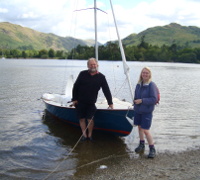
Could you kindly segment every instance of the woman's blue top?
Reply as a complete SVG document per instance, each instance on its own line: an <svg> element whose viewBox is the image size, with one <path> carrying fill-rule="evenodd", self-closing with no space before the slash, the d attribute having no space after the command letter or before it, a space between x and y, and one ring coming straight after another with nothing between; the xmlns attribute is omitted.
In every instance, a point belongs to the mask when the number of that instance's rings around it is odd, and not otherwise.
<svg viewBox="0 0 200 180"><path fill-rule="evenodd" d="M135 92L134 100L138 99L142 99L142 103L140 104L134 104L134 109L136 113L141 114L154 112L153 111L158 98L156 85L155 83L151 81L149 84L145 84L141 83L136 85Z"/></svg>

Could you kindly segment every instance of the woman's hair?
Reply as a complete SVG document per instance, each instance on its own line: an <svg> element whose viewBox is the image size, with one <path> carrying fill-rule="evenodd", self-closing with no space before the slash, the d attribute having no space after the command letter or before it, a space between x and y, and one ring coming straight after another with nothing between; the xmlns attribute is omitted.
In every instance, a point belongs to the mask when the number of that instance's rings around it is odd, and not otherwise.
<svg viewBox="0 0 200 180"><path fill-rule="evenodd" d="M143 80L142 77L142 75L143 70L147 69L145 70L149 71L150 75L150 77L148 82L149 84L152 80L152 73L150 68L148 67L144 67L141 71L138 82L139 85Z"/></svg>

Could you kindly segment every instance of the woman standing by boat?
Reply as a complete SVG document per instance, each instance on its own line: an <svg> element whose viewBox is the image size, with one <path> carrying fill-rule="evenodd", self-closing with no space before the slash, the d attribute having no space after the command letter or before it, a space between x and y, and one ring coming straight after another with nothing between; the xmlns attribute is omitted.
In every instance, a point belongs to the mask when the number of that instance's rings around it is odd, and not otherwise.
<svg viewBox="0 0 200 180"><path fill-rule="evenodd" d="M149 145L149 153L148 158L154 158L156 154L156 152L152 136L150 132L150 128L152 123L153 113L157 99L157 89L156 85L152 80L152 75L151 71L149 67L144 67L141 72L140 75L138 83L136 86L135 90L134 103L134 109L135 113L134 118L134 125L138 125L138 131L140 140L139 145L135 150L136 153L143 153L145 149L145 138L144 140L145 136Z"/></svg>

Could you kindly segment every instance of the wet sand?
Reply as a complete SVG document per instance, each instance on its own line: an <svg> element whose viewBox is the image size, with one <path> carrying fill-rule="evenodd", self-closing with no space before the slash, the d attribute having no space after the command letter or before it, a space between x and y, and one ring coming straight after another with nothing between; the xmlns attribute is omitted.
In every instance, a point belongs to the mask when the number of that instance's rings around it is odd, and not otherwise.
<svg viewBox="0 0 200 180"><path fill-rule="evenodd" d="M147 159L146 154L138 157L135 153L131 153L132 157L123 156L123 155L118 156L114 156L110 158L106 161L102 161L101 163L93 164L91 168L96 168L95 172L89 175L83 174L80 176L73 177L74 180L78 179L97 180L138 180L161 180L159 179L166 180L200 180L200 149L196 149L198 150L194 150L177 153L167 153L159 154L153 159ZM104 169L99 168L103 163L108 167Z"/></svg>

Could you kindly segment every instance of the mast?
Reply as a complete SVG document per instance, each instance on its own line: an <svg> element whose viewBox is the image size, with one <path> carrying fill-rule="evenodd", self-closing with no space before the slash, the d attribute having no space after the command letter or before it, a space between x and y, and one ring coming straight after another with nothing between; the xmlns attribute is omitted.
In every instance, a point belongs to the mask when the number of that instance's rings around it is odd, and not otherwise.
<svg viewBox="0 0 200 180"><path fill-rule="evenodd" d="M97 8L97 5L96 0L94 0L94 8L89 8L77 10L76 11L88 10L89 9L94 9L94 22L95 28L94 26L95 32L95 57L98 62L98 44L97 29L97 10L99 10L107 14L107 13L102 10Z"/></svg>
<svg viewBox="0 0 200 180"><path fill-rule="evenodd" d="M94 17L95 31L95 57L98 62L98 44L97 29L97 9L96 0L94 0Z"/></svg>
<svg viewBox="0 0 200 180"><path fill-rule="evenodd" d="M122 57L124 70L124 74L125 74L128 80L129 87L131 95L132 100L133 102L134 98L132 86L130 81L129 70L130 69L126 62L126 59L124 51L122 44L121 39L119 35L118 29L115 17L114 11L111 0L110 1L110 3L112 11L114 21L115 25L118 38L119 44L120 49Z"/></svg>

